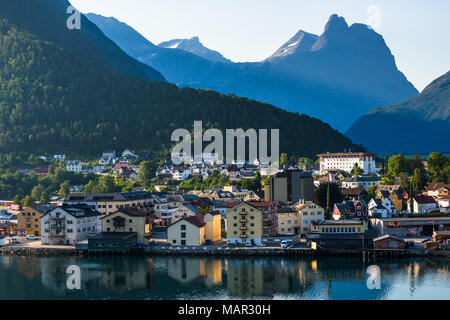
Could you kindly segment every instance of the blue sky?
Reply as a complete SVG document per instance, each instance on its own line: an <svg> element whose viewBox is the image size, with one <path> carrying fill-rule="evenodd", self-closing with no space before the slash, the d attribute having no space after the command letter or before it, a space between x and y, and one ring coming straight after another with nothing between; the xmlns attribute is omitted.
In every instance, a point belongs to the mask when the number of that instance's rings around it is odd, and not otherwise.
<svg viewBox="0 0 450 320"><path fill-rule="evenodd" d="M336 13L344 17L350 25L355 22L366 23L374 21L376 29L384 38L395 57L399 68L416 87L420 91L431 81L450 70L450 43L449 39L450 21L450 0L369 0L308 0L127 0L68 0L83 13L91 12L114 17L130 25L155 44L175 38L187 38L198 35L203 45L220 52L226 57L234 61L261 61L269 56L300 29L317 34L321 33L330 15ZM377 6L379 15L368 14L367 9L373 5Z"/></svg>

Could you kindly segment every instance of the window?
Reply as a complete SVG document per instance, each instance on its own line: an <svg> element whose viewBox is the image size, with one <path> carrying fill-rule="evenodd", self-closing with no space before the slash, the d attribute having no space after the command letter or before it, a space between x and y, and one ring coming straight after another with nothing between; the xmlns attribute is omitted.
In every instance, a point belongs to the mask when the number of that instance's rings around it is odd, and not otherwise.
<svg viewBox="0 0 450 320"><path fill-rule="evenodd" d="M176 240L175 239L171 242L174 244L176 244Z"/></svg>
<svg viewBox="0 0 450 320"><path fill-rule="evenodd" d="M129 219L129 223L132 223L132 219Z"/></svg>
<svg viewBox="0 0 450 320"><path fill-rule="evenodd" d="M129 231L132 232L133 230L133 228L129 228Z"/></svg>
<svg viewBox="0 0 450 320"><path fill-rule="evenodd" d="M186 230L186 225L181 225L181 230Z"/></svg>
<svg viewBox="0 0 450 320"><path fill-rule="evenodd" d="M186 238L186 233L184 232L182 233L181 234L181 238Z"/></svg>

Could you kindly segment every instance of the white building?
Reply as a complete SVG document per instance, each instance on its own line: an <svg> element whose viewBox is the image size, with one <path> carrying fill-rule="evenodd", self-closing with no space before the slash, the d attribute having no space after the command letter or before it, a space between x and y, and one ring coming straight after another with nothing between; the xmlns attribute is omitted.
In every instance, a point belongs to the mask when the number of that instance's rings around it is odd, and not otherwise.
<svg viewBox="0 0 450 320"><path fill-rule="evenodd" d="M66 167L66 171L73 172L82 172L82 165L81 161L77 160L69 160L65 162Z"/></svg>
<svg viewBox="0 0 450 320"><path fill-rule="evenodd" d="M55 154L53 157L54 160L63 161L65 159L65 155L63 154Z"/></svg>
<svg viewBox="0 0 450 320"><path fill-rule="evenodd" d="M300 223L299 234L305 234L309 232L313 223L321 221L325 219L325 209L311 201L304 203L300 202L294 205L299 215Z"/></svg>
<svg viewBox="0 0 450 320"><path fill-rule="evenodd" d="M41 241L43 245L74 245L79 242L87 239L89 235L92 235L101 232L101 220L100 222L101 213L84 204L78 205L65 205L57 207L41 217Z"/></svg>
<svg viewBox="0 0 450 320"><path fill-rule="evenodd" d="M417 195L411 199L409 199L413 201L413 212L416 213L421 214L433 212L440 211L438 204L434 199L433 197L429 196ZM409 204L409 208L411 208L410 203Z"/></svg>
<svg viewBox="0 0 450 320"><path fill-rule="evenodd" d="M370 153L327 153L318 155L320 162L320 174L325 174L331 171L341 170L343 171L350 172L354 168L355 164L364 171L364 175L376 174L376 163L375 165L376 154Z"/></svg>
<svg viewBox="0 0 450 320"><path fill-rule="evenodd" d="M191 171L186 169L184 170L174 170L172 175L172 179L176 181L184 181L188 180L189 177L191 172L189 172Z"/></svg>
<svg viewBox="0 0 450 320"><path fill-rule="evenodd" d="M353 177L351 178L345 178L342 182L342 187L345 188L358 188L362 187L367 191L372 186L378 186L381 182L380 178L376 177Z"/></svg>

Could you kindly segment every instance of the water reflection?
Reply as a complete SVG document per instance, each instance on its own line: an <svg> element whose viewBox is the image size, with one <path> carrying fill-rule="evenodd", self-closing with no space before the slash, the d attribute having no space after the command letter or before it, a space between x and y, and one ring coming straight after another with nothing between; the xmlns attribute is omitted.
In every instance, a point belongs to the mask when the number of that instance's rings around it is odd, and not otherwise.
<svg viewBox="0 0 450 320"><path fill-rule="evenodd" d="M0 260L0 299L181 299L211 298L220 299L249 299L254 298L279 299L450 299L450 290L449 263L445 260L419 260L376 263L381 269L381 290L369 290L366 285L367 277L366 271L369 264L360 259L320 259L238 258L150 257L20 257L2 256ZM66 286L67 277L66 270L69 265L78 265L81 270L82 289L74 291L68 290Z"/></svg>

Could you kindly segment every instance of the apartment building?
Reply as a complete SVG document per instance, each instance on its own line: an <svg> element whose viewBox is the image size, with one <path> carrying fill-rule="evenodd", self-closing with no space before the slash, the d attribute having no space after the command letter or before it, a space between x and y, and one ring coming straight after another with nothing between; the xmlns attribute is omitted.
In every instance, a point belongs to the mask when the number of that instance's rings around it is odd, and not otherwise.
<svg viewBox="0 0 450 320"><path fill-rule="evenodd" d="M314 182L311 175L300 170L286 170L269 177L269 183L264 186L264 201L277 201L285 203L295 203L300 200L313 201Z"/></svg>
<svg viewBox="0 0 450 320"><path fill-rule="evenodd" d="M72 205L81 203L85 203L104 215L108 215L121 209L130 208L135 208L149 212L151 212L153 205L153 198L150 193L143 191L136 192L108 193L69 193L62 203Z"/></svg>
<svg viewBox="0 0 450 320"><path fill-rule="evenodd" d="M341 170L343 171L350 172L354 168L355 164L364 171L364 175L376 174L376 154L372 153L361 153L334 153L318 154L320 165L320 173L325 174L331 171L337 171Z"/></svg>
<svg viewBox="0 0 450 320"><path fill-rule="evenodd" d="M137 237L137 243L147 243L147 238L150 234L151 230L151 218L148 212L140 210L136 208L124 208L112 213L101 217L101 228L102 232L132 232L136 233Z"/></svg>
<svg viewBox="0 0 450 320"><path fill-rule="evenodd" d="M240 244L260 245L262 241L262 238L276 235L278 227L278 205L276 201L256 202L239 202L241 201L228 204L226 217L227 223L227 243Z"/></svg>
<svg viewBox="0 0 450 320"><path fill-rule="evenodd" d="M294 207L298 213L299 221L299 230L298 234L307 234L311 229L313 224L323 221L325 218L325 209L311 201L305 202L301 201L294 205Z"/></svg>
<svg viewBox="0 0 450 320"><path fill-rule="evenodd" d="M41 217L41 241L43 245L74 245L81 241L87 240L88 236L96 234L101 231L101 223L100 221L101 213L86 204L80 204L76 205L62 205L51 210Z"/></svg>
<svg viewBox="0 0 450 320"><path fill-rule="evenodd" d="M28 207L23 210L17 216L17 234L23 236L30 235L41 236L41 218L42 216L56 207L56 205L50 204L45 204L41 205Z"/></svg>

